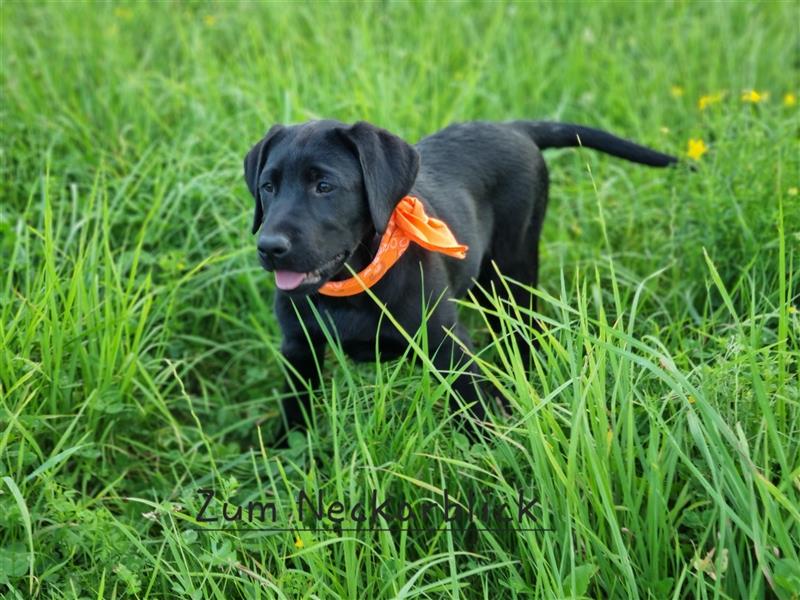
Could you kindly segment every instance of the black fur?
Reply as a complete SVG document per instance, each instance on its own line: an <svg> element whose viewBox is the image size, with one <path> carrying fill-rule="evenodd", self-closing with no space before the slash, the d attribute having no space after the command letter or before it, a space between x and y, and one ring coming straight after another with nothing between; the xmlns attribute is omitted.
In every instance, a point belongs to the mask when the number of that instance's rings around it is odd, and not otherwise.
<svg viewBox="0 0 800 600"><path fill-rule="evenodd" d="M458 321L455 305L447 299L462 296L477 282L486 288L496 279L492 261L509 277L533 286L537 284L539 239L548 197L548 175L541 149L583 145L638 163L661 167L676 163L676 159L598 130L575 125L525 121L505 123L476 122L453 125L412 146L388 132L363 122L350 126L334 121L318 121L290 127L274 126L245 158L245 179L256 201L253 232L259 231L259 254L264 269L309 272L333 261L318 283L305 283L292 292L276 291L275 309L283 335L282 352L292 368L289 385L294 394L283 405L286 428L301 425L308 406L307 386L318 386L326 341L309 303L313 305L340 340L347 354L357 360L374 360L377 337L381 360L399 356L408 345L400 334L385 318L379 328L380 310L366 293L338 299L315 293L326 280L350 278L345 262L357 272L370 263L395 204L408 193L421 198L429 214L446 221L460 243L470 246L464 261L427 251L413 244L395 266L371 289L407 331L414 333L421 323L423 294L431 304L444 295L427 322L429 346L437 369L446 370L466 364L465 351L444 332L451 329L466 348L470 348L469 338ZM470 368L454 382L454 389L472 408L473 416L480 422L486 410L474 378L476 369ZM525 306L533 305L530 295L516 289L516 301Z"/></svg>

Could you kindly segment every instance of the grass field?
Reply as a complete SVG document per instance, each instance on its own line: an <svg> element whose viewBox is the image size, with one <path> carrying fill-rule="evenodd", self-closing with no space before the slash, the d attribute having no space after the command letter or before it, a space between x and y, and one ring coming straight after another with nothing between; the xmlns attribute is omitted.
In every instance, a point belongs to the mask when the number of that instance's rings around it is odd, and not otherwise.
<svg viewBox="0 0 800 600"><path fill-rule="evenodd" d="M7 598L800 598L800 251L800 118L800 13L797 3L606 3L140 4L18 3L2 3L2 89L0 151L0 590ZM375 122L413 142L455 120L552 118L598 126L696 162L697 169L651 170L581 149L550 152L551 202L543 236L539 310L547 326L533 370L525 373L508 333L525 320L500 289L494 302L504 328L492 332L469 298L463 303L483 374L514 406L510 419L498 419L488 445L470 445L447 420L446 390L410 344L405 359L377 366L350 364L335 347L329 352L324 388L315 393L315 426L282 450L270 449L283 382L277 324L271 312L274 279L258 267L241 159L271 125L324 117ZM351 506L375 493L419 505L442 502L443 489L458 499L535 497L538 531L301 531L294 504L300 490ZM195 531L205 488L216 490L210 510L220 515L221 503L274 502L283 532Z"/></svg>

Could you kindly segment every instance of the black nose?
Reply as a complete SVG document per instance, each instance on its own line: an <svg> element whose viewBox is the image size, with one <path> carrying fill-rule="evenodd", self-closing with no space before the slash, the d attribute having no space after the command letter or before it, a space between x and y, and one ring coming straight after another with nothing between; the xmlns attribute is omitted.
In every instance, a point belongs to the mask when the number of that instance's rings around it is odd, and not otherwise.
<svg viewBox="0 0 800 600"><path fill-rule="evenodd" d="M278 234L264 235L260 236L257 246L259 254L266 258L279 258L287 254L290 248L290 244L289 240L286 236Z"/></svg>

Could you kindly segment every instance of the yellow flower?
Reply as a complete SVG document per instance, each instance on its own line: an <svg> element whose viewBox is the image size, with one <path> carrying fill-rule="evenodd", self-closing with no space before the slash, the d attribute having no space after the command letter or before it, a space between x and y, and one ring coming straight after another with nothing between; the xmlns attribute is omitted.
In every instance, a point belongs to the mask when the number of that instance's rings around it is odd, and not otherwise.
<svg viewBox="0 0 800 600"><path fill-rule="evenodd" d="M133 16L133 12L131 9L124 7L119 7L114 10L115 16L121 19L130 20Z"/></svg>
<svg viewBox="0 0 800 600"><path fill-rule="evenodd" d="M747 90L742 94L741 98L743 102L751 103L755 104L760 103L764 101L768 98L768 92L760 92L750 89L752 90Z"/></svg>
<svg viewBox="0 0 800 600"><path fill-rule="evenodd" d="M700 160L698 159L709 150L705 143L702 139L689 139L688 143L687 152L688 157L694 160Z"/></svg>
<svg viewBox="0 0 800 600"><path fill-rule="evenodd" d="M798 194L798 188L794 186L788 188L787 192L789 196L797 196Z"/></svg>
<svg viewBox="0 0 800 600"><path fill-rule="evenodd" d="M304 548L304 544L302 540L298 535L296 538L295 544L294 544L296 548L300 549Z"/></svg>
<svg viewBox="0 0 800 600"><path fill-rule="evenodd" d="M798 310L795 306L791 305L790 305L788 309L788 313L791 314L795 314L799 311Z"/></svg>
<svg viewBox="0 0 800 600"><path fill-rule="evenodd" d="M797 105L797 98L795 94L791 92L789 92L784 95L783 100L783 105L789 107Z"/></svg>
<svg viewBox="0 0 800 600"><path fill-rule="evenodd" d="M671 86L670 91L671 95L676 98L682 97L684 94L684 88L680 86L676 85L672 85L674 86Z"/></svg>
<svg viewBox="0 0 800 600"><path fill-rule="evenodd" d="M690 394L687 397L689 403L692 404L696 403L696 400L694 396Z"/></svg>
<svg viewBox="0 0 800 600"><path fill-rule="evenodd" d="M698 108L701 110L705 110L707 107L720 102L723 98L726 92L718 92L711 94L707 94L700 97L698 101Z"/></svg>
<svg viewBox="0 0 800 600"><path fill-rule="evenodd" d="M209 27L213 27L216 23L217 19L216 16L212 15L205 15L203 20L204 20L205 25Z"/></svg>

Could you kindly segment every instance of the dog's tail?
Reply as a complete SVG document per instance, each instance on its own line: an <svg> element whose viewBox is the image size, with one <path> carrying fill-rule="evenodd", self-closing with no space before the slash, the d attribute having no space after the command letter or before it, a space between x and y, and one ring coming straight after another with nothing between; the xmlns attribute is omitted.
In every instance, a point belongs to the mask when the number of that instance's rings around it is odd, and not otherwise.
<svg viewBox="0 0 800 600"><path fill-rule="evenodd" d="M607 132L592 128L573 124L542 121L515 121L510 124L515 128L523 131L530 136L536 145L542 150L553 148L576 147L581 146L591 148L633 162L656 167L665 167L679 162L676 157L662 153L615 136Z"/></svg>

